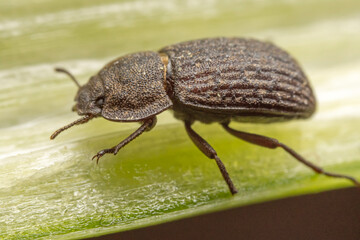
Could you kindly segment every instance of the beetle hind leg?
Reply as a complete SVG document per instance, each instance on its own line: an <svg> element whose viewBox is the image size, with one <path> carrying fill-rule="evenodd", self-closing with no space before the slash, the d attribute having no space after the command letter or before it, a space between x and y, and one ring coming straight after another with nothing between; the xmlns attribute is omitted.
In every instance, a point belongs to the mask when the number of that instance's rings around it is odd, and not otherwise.
<svg viewBox="0 0 360 240"><path fill-rule="evenodd" d="M234 194L238 192L233 183L224 165L220 159L217 155L216 151L211 147L209 143L208 143L199 135L191 128L191 124L189 121L185 121L185 127L187 132L189 136L193 142L198 148L200 150L209 158L215 160L223 177L227 184L229 188L231 193Z"/></svg>
<svg viewBox="0 0 360 240"><path fill-rule="evenodd" d="M310 168L317 173L325 175L330 177L341 178L347 179L351 181L358 187L360 187L360 183L354 178L350 176L329 172L325 171L320 167L308 161L292 149L284 144L273 138L268 137L260 135L235 130L229 127L229 123L223 123L222 125L226 131L230 133L230 134L243 140L250 143L264 147L272 149L279 147L283 149L291 155L300 162L304 164Z"/></svg>

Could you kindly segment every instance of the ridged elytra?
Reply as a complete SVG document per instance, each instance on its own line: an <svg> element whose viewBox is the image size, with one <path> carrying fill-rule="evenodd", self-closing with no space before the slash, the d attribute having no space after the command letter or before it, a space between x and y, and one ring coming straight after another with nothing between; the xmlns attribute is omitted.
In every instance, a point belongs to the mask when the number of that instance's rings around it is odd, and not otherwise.
<svg viewBox="0 0 360 240"><path fill-rule="evenodd" d="M213 148L199 135L190 126L196 121L207 123L218 122L230 134L250 143L268 148L282 148L296 159L317 172L331 177L344 178L349 180L360 187L360 183L354 178L350 176L328 172L305 159L289 147L275 139L255 134L238 131L228 126L231 121L259 123L286 121L293 119L308 118L315 112L316 102L312 89L306 76L297 62L285 51L268 42L264 42L252 39L236 38L210 38L184 42L165 47L157 52L140 52L131 54L115 59L106 65L82 87L67 70L60 68L55 70L68 74L79 87L75 100L77 104L72 109L83 117L55 131L50 138L54 139L59 133L75 125L82 124L96 117L103 117L108 120L122 122L141 122L141 126L127 138L114 147L99 151L93 158L99 160L104 154L111 153L116 155L120 149L144 132L152 129L156 124L156 115L168 109L172 109L176 118L184 122L185 128L189 136L196 146L209 158L215 160L232 194L238 193L224 165Z"/></svg>

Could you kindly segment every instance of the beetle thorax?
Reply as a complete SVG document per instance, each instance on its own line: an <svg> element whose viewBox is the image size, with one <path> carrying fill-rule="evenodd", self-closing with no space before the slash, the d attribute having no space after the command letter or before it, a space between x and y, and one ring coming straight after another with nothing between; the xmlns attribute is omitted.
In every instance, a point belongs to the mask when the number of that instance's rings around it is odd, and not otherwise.
<svg viewBox="0 0 360 240"><path fill-rule="evenodd" d="M172 104L166 93L164 86L164 76L165 68L158 53L152 52L140 52L121 57L113 61L107 65L99 72L99 77L104 81L104 105L101 113L104 118L115 121L140 121L153 116L169 108Z"/></svg>

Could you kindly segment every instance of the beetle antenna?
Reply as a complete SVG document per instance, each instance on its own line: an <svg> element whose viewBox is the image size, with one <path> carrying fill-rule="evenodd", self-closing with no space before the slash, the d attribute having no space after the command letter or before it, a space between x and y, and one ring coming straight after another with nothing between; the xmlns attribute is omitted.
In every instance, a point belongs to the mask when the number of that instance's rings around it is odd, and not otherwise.
<svg viewBox="0 0 360 240"><path fill-rule="evenodd" d="M51 141L52 140L56 137L62 132L65 130L69 129L70 128L75 125L79 125L87 122L93 118L94 118L94 115L85 115L85 116L65 126L55 131L50 137Z"/></svg>
<svg viewBox="0 0 360 240"><path fill-rule="evenodd" d="M74 76L68 71L66 69L62 68L55 68L56 73L57 72L61 72L67 74L75 83L80 89L81 87L81 86Z"/></svg>

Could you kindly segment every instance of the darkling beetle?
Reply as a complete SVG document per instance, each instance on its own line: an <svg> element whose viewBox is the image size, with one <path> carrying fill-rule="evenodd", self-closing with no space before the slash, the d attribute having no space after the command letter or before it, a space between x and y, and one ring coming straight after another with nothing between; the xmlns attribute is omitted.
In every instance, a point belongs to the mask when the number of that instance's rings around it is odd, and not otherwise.
<svg viewBox="0 0 360 240"><path fill-rule="evenodd" d="M66 69L57 68L56 71L65 72L79 87L75 100L76 104L72 109L83 117L59 129L51 135L51 139L55 138L58 134L72 126L85 123L94 118L100 116L112 121L125 122L138 122L143 123L135 132L112 148L99 151L93 158L99 160L104 154L111 153L116 155L120 149L144 132L152 129L156 123L156 115L168 109L172 109L176 118L184 121L186 131L193 142L208 158L215 160L232 194L238 193L224 165L213 148L199 135L191 127L194 121L206 123L219 122L227 132L247 142L264 147L273 149L278 147L282 148L296 159L316 172L332 177L348 179L356 185L360 186L359 182L351 176L328 172L305 159L289 147L275 139L255 134L239 131L229 127L230 121L261 123L279 122L293 119L308 118L314 113L316 106L316 101L311 87L307 78L296 61L286 52L270 43L258 41L253 39L235 38L209 38L184 42L165 47L158 52L140 52L127 55L114 60L106 65L82 87Z"/></svg>

